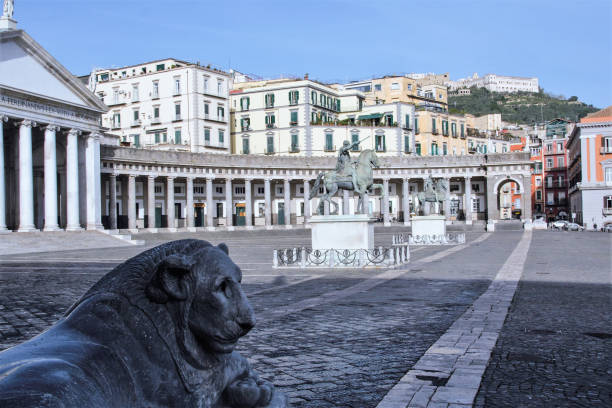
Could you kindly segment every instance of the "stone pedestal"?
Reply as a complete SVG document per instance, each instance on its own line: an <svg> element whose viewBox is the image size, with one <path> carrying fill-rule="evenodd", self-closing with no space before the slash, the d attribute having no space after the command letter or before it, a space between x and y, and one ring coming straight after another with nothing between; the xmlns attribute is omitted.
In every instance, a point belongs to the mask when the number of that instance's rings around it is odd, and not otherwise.
<svg viewBox="0 0 612 408"><path fill-rule="evenodd" d="M426 235L430 236L434 235L438 236L442 235L446 235L446 229L445 216L439 215L431 215L427 216L416 216L412 217L412 236L422 236Z"/></svg>
<svg viewBox="0 0 612 408"><path fill-rule="evenodd" d="M17 21L16 21L9 17L3 16L0 20L0 30L16 30L17 26Z"/></svg>
<svg viewBox="0 0 612 408"><path fill-rule="evenodd" d="M358 214L354 215L334 215L312 216L308 222L312 230L312 250L339 249L365 249L372 250L374 247L374 225L375 219L366 214Z"/></svg>

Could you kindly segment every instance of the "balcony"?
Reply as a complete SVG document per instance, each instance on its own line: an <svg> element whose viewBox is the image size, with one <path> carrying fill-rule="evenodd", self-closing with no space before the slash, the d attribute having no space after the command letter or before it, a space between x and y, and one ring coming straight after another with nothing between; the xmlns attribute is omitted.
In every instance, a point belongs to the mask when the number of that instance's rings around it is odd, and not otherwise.
<svg viewBox="0 0 612 408"><path fill-rule="evenodd" d="M300 151L299 147L296 145L292 145L290 149L290 153L299 153Z"/></svg>
<svg viewBox="0 0 612 408"><path fill-rule="evenodd" d="M274 103L266 103L265 106L266 109L273 108L274 108Z"/></svg>
<svg viewBox="0 0 612 408"><path fill-rule="evenodd" d="M153 118L151 121L151 124L160 124L161 122L160 118L159 117L155 117L157 118Z"/></svg>
<svg viewBox="0 0 612 408"><path fill-rule="evenodd" d="M241 127L241 132L251 131L252 130L250 126L245 126Z"/></svg>
<svg viewBox="0 0 612 408"><path fill-rule="evenodd" d="M602 208L602 215L612 215L612 208Z"/></svg>
<svg viewBox="0 0 612 408"><path fill-rule="evenodd" d="M437 129L433 129L431 133L434 135L438 135L439 133Z"/></svg>
<svg viewBox="0 0 612 408"><path fill-rule="evenodd" d="M605 146L600 148L600 154L612 154L612 146Z"/></svg>
<svg viewBox="0 0 612 408"><path fill-rule="evenodd" d="M274 123L268 123L270 124L266 124L266 129L274 129L276 127Z"/></svg>
<svg viewBox="0 0 612 408"><path fill-rule="evenodd" d="M410 124L402 126L403 129L410 131L412 130L412 126Z"/></svg>
<svg viewBox="0 0 612 408"><path fill-rule="evenodd" d="M290 126L297 126L298 124L298 122L296 121L291 121L290 124Z"/></svg>
<svg viewBox="0 0 612 408"><path fill-rule="evenodd" d="M180 114L176 114L174 119L173 122L181 121L182 119Z"/></svg>
<svg viewBox="0 0 612 408"><path fill-rule="evenodd" d="M275 154L275 152L273 148L268 148L270 149L266 149L265 154L267 155L271 155Z"/></svg>
<svg viewBox="0 0 612 408"><path fill-rule="evenodd" d="M121 129L121 124L119 123L112 123L111 128L112 130L116 130Z"/></svg>
<svg viewBox="0 0 612 408"><path fill-rule="evenodd" d="M139 119L135 120L134 119L131 126L133 127L137 127L141 126L141 120Z"/></svg>

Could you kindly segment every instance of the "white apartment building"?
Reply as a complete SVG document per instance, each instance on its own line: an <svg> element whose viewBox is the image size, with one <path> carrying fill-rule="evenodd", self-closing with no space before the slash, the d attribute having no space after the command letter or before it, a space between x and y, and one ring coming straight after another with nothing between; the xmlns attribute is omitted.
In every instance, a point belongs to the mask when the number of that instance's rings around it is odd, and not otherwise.
<svg viewBox="0 0 612 408"><path fill-rule="evenodd" d="M164 59L136 65L113 69L95 69L88 78L89 86L110 109L104 116L102 125L110 129L109 133L120 136L122 144L151 149L225 153L230 153L229 112L228 99L230 82L228 73L213 68L174 59Z"/></svg>
<svg viewBox="0 0 612 408"><path fill-rule="evenodd" d="M406 103L395 103L371 106L364 106L364 94L356 90L340 90L306 79L301 80L289 79L235 83L230 95L232 112L232 130L233 150L234 154L268 154L310 156L335 155L344 140L363 140L360 149L373 149L378 152L399 155L413 151L413 134L414 106Z"/></svg>
<svg viewBox="0 0 612 408"><path fill-rule="evenodd" d="M507 93L520 92L539 92L539 83L537 77L527 77L505 76L493 74L487 74L480 78L476 72L471 77L459 79L455 81L448 81L446 84L451 92L461 88L468 88L475 86L479 88L483 87L492 92L503 92Z"/></svg>

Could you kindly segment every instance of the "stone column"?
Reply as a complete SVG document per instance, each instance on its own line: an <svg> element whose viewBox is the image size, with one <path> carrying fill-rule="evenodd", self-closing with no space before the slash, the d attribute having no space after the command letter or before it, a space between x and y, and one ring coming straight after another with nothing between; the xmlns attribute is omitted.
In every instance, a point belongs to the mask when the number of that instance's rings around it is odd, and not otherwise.
<svg viewBox="0 0 612 408"><path fill-rule="evenodd" d="M307 180L304 180L304 221L305 225L307 223L311 216L311 205L309 197L310 195L310 187L309 180L305 179Z"/></svg>
<svg viewBox="0 0 612 408"><path fill-rule="evenodd" d="M445 177L445 181L448 188L448 189L445 195L444 206L444 212L445 220L448 222L450 219L450 179L449 177Z"/></svg>
<svg viewBox="0 0 612 408"><path fill-rule="evenodd" d="M343 215L349 215L350 213L350 200L349 191L347 190L343 190Z"/></svg>
<svg viewBox="0 0 612 408"><path fill-rule="evenodd" d="M101 171L100 167L101 163L100 156L100 146L101 134L94 134L93 138L94 148L94 167L95 191L96 197L95 201L96 227L98 229L103 229L102 222L102 210L101 212L102 201Z"/></svg>
<svg viewBox="0 0 612 408"><path fill-rule="evenodd" d="M384 208L381 208L382 214L383 214L384 226L390 226L389 205L389 180L387 179L383 179L383 192L381 206Z"/></svg>
<svg viewBox="0 0 612 408"><path fill-rule="evenodd" d="M44 138L44 226L43 231L55 231L59 230L58 219L58 205L57 182L56 138L56 133L60 128L51 124L45 127Z"/></svg>
<svg viewBox="0 0 612 408"><path fill-rule="evenodd" d="M136 201L135 176L136 175L128 175L128 185L127 191L128 197L127 201L128 229L133 233L137 232L137 224Z"/></svg>
<svg viewBox="0 0 612 408"><path fill-rule="evenodd" d="M157 229L155 223L155 176L147 176L147 214L148 230L151 232L157 232Z"/></svg>
<svg viewBox="0 0 612 408"><path fill-rule="evenodd" d="M99 202L96 192L97 184L96 179L100 174L96 174L95 153L95 145L96 141L94 135L92 134L87 136L86 144L85 157L86 195L86 228L89 230L95 230L99 223L99 213L96 213L97 204L95 203Z"/></svg>
<svg viewBox="0 0 612 408"><path fill-rule="evenodd" d="M284 206L285 224L285 228L292 228L291 221L291 201L290 180L285 178L284 183L283 191L284 195Z"/></svg>
<svg viewBox="0 0 612 408"><path fill-rule="evenodd" d="M186 226L188 230L194 232L195 230L194 208L193 189L193 177L187 177L186 180Z"/></svg>
<svg viewBox="0 0 612 408"><path fill-rule="evenodd" d="M116 174L110 174L109 177L110 181L109 192L109 206L110 230L117 230L117 197L116 193L117 191L116 178Z"/></svg>
<svg viewBox="0 0 612 408"><path fill-rule="evenodd" d="M232 190L232 180L228 177L225 181L225 199L226 221L226 228L233 230L233 221L232 217L233 213Z"/></svg>
<svg viewBox="0 0 612 408"><path fill-rule="evenodd" d="M172 232L176 232L175 221L175 213L174 190L174 177L168 175L167 179L166 192L166 206L167 226L168 230Z"/></svg>
<svg viewBox="0 0 612 408"><path fill-rule="evenodd" d="M19 126L19 223L18 232L30 232L36 230L34 223L34 203L32 149L32 127L36 125L34 122L27 120L22 120Z"/></svg>
<svg viewBox="0 0 612 408"><path fill-rule="evenodd" d="M8 233L9 231L6 225L6 187L4 155L4 136L3 132L4 122L9 121L7 116L0 115L0 233Z"/></svg>
<svg viewBox="0 0 612 408"><path fill-rule="evenodd" d="M79 211L79 187L78 154L78 137L81 132L75 129L71 129L67 134L66 157L66 171L67 193L67 223L66 230L69 231L81 230Z"/></svg>
<svg viewBox="0 0 612 408"><path fill-rule="evenodd" d="M213 200L213 177L207 177L206 182L206 226L208 230L214 230L214 220L213 213L214 215Z"/></svg>
<svg viewBox="0 0 612 408"><path fill-rule="evenodd" d="M531 220L532 216L531 188L531 175L524 175L523 178L522 204L524 208L522 210L523 220Z"/></svg>
<svg viewBox="0 0 612 408"><path fill-rule="evenodd" d="M495 223L499 218L499 212L497 207L498 203L498 196L497 191L495 191L495 177L487 177L486 182L486 190L487 212L487 223Z"/></svg>
<svg viewBox="0 0 612 408"><path fill-rule="evenodd" d="M271 202L270 179L265 178L267 179L264 179L264 186L265 208L265 224L266 228L271 228L271 217L272 213Z"/></svg>
<svg viewBox="0 0 612 408"><path fill-rule="evenodd" d="M246 223L247 229L252 229L253 219L252 214L253 216L252 201L252 194L251 179L245 179L245 204L246 210L245 208Z"/></svg>
<svg viewBox="0 0 612 408"><path fill-rule="evenodd" d="M406 178L402 180L402 209L404 217L404 221L403 222L405 226L410 225L410 203L409 198L410 194L409 187L409 180L410 179Z"/></svg>
<svg viewBox="0 0 612 408"><path fill-rule="evenodd" d="M466 225L471 225L473 220L472 211L471 188L471 177L465 177L465 199L464 210L466 222Z"/></svg>

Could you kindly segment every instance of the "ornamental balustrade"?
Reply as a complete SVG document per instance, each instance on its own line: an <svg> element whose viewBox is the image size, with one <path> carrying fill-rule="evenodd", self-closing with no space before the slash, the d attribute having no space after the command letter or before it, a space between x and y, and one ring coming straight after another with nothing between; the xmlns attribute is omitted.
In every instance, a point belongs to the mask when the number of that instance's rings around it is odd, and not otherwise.
<svg viewBox="0 0 612 408"><path fill-rule="evenodd" d="M296 248L289 248L275 249L273 252L273 268L327 268L392 268L408 263L410 259L409 247L404 247L390 247L392 248L379 247L371 250L365 249L326 249Z"/></svg>

